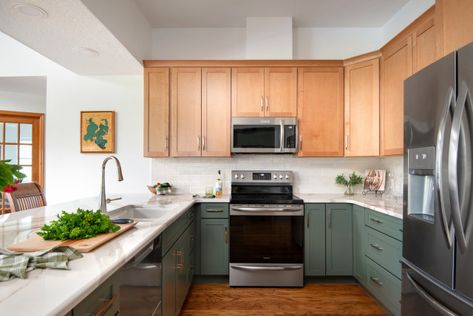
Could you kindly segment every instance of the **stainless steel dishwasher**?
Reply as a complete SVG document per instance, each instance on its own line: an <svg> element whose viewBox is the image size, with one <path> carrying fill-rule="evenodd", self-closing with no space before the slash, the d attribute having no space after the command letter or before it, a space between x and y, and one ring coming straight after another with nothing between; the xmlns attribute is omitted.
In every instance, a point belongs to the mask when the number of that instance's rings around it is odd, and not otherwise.
<svg viewBox="0 0 473 316"><path fill-rule="evenodd" d="M154 240L149 244L128 263L120 270L119 278L120 282L120 291L119 295L120 301L120 315L149 316L162 316L161 305L162 290L161 281L161 235Z"/></svg>

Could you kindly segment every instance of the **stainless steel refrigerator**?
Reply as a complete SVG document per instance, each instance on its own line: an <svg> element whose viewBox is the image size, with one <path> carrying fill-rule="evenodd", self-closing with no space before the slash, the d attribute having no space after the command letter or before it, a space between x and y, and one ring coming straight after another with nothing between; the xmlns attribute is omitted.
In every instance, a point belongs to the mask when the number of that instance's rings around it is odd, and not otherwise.
<svg viewBox="0 0 473 316"><path fill-rule="evenodd" d="M445 57L409 78L405 81L404 110L404 206L403 236L402 315L473 315L473 205L472 172L473 122L473 45L469 45Z"/></svg>

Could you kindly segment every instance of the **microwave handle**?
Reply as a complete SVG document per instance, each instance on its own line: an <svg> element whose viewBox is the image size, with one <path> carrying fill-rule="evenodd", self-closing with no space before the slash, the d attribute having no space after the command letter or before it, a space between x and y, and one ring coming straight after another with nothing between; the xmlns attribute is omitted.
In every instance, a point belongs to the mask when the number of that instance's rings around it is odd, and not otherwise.
<svg viewBox="0 0 473 316"><path fill-rule="evenodd" d="M284 123L282 119L280 122L281 133L280 131L280 151L283 152L284 146L285 133L284 130Z"/></svg>

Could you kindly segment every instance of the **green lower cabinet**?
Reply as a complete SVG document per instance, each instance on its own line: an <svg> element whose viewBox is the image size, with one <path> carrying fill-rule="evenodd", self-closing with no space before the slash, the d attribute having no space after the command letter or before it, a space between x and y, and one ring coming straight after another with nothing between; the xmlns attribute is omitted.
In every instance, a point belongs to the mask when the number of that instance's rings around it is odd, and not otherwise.
<svg viewBox="0 0 473 316"><path fill-rule="evenodd" d="M396 315L400 315L401 284L401 281L369 258L366 258L367 278L367 288L379 301L384 307L388 309L391 314Z"/></svg>
<svg viewBox="0 0 473 316"><path fill-rule="evenodd" d="M73 309L68 315L73 316L83 316L93 315L114 316L119 314L119 284L115 274L102 284Z"/></svg>
<svg viewBox="0 0 473 316"><path fill-rule="evenodd" d="M162 314L167 316L170 315L170 316L175 315L176 299L176 276L177 272L176 267L176 249L171 248L169 252L162 258Z"/></svg>
<svg viewBox="0 0 473 316"><path fill-rule="evenodd" d="M365 209L357 205L353 205L353 275L361 284L366 285L366 278L365 257L366 233L364 213L365 213Z"/></svg>
<svg viewBox="0 0 473 316"><path fill-rule="evenodd" d="M353 236L352 209L352 205L348 204L326 204L326 275L331 276L353 276Z"/></svg>
<svg viewBox="0 0 473 316"><path fill-rule="evenodd" d="M201 254L200 271L202 275L228 275L229 271L229 221L227 218L217 219L212 219L202 218L200 222L200 242Z"/></svg>
<svg viewBox="0 0 473 316"><path fill-rule="evenodd" d="M325 276L325 257L326 237L325 239L326 222L325 218L326 214L326 208L325 204L305 204L305 258L304 262L305 268L305 276Z"/></svg>

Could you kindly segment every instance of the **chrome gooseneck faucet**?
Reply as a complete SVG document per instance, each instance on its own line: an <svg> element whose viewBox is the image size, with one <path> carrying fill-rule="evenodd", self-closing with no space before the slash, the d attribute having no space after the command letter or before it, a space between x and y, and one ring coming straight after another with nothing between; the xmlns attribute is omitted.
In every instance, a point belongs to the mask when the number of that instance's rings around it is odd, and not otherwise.
<svg viewBox="0 0 473 316"><path fill-rule="evenodd" d="M105 182L105 169L106 165L109 160L114 160L116 164L118 176L118 181L123 181L123 175L121 166L120 162L117 157L113 156L108 156L110 157L105 158L102 164L102 179L101 186L100 205L100 209L103 213L107 211L107 204L111 202L112 201L121 199L121 196L120 198L112 199L107 199L106 197Z"/></svg>

